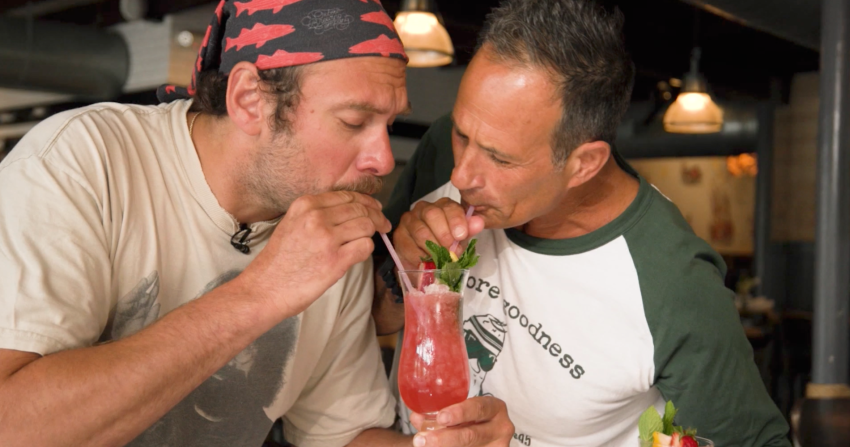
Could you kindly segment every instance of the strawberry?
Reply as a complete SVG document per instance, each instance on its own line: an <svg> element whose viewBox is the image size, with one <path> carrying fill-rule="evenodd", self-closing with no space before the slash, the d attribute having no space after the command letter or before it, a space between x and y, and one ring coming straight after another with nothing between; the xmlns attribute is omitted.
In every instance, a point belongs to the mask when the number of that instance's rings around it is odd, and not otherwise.
<svg viewBox="0 0 850 447"><path fill-rule="evenodd" d="M698 443L697 442L693 437L689 436L684 436L682 439L682 447L698 447Z"/></svg>
<svg viewBox="0 0 850 447"><path fill-rule="evenodd" d="M435 281L433 272L426 272L428 271L422 273L421 279L420 281L419 290L424 292L425 287L434 283ZM424 261L419 264L419 270L436 270L436 264L432 261Z"/></svg>
<svg viewBox="0 0 850 447"><path fill-rule="evenodd" d="M680 433L673 433L671 437L671 439L670 446L677 447L683 447L682 441L681 441L680 437Z"/></svg>

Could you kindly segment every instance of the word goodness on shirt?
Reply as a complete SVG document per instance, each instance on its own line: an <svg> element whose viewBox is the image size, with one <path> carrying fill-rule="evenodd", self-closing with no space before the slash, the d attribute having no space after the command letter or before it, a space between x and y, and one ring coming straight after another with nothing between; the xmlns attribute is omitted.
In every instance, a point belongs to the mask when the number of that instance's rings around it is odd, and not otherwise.
<svg viewBox="0 0 850 447"><path fill-rule="evenodd" d="M552 337L542 330L543 324L531 324L528 318L517 306L513 305L506 300L503 300L505 314L512 319L517 320L522 328L528 328L528 334L546 351L552 356L556 358L560 357L558 361L563 368L568 370L571 376L575 379L580 379L585 373L584 368L580 365L576 364L573 358L568 354L561 355L563 348L557 343L552 343ZM482 279L474 277L470 275L467 279L466 285L468 289L487 294L491 298L495 300L499 298L501 291L497 285L491 285L491 283Z"/></svg>
<svg viewBox="0 0 850 447"><path fill-rule="evenodd" d="M543 323L531 324L528 318L517 306L513 305L504 299L504 304L505 314L510 318L514 320L518 320L519 325L524 328L528 328L528 334L546 351L552 356L556 358L562 354L562 347L557 343L552 343L552 338L543 329ZM564 369L568 369L571 376L575 379L579 379L586 373L581 365L576 364L573 358L568 354L563 354L558 362Z"/></svg>

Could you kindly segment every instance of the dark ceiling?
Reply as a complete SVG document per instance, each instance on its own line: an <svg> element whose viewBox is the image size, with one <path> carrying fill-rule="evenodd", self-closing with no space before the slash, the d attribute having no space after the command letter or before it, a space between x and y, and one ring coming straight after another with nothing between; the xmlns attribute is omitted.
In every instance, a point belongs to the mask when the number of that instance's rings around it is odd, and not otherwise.
<svg viewBox="0 0 850 447"><path fill-rule="evenodd" d="M634 100L646 100L657 94L656 86L659 81L681 76L688 69L690 52L695 41L702 49L701 68L715 94L722 99L768 99L771 95L771 82L776 79L786 95L792 74L818 70L818 53L775 36L720 17L678 0L601 0L608 7L619 7L626 16L626 43L638 69ZM19 15L27 3L53 11L42 14L38 19L58 21L101 27L109 26L122 21L117 0L0 0L0 14L15 12ZM497 4L498 0L437 0L438 7L456 47L458 64L465 64L471 56L478 32L488 11ZM210 0L148 0L148 17L154 19L195 6L210 4ZM398 9L400 0L384 0L383 5L392 16Z"/></svg>

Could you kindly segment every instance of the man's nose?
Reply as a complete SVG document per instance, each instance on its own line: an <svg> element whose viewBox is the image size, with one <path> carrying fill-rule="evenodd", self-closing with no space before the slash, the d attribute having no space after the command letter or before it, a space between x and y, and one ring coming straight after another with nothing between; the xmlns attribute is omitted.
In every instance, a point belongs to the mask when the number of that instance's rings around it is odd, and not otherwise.
<svg viewBox="0 0 850 447"><path fill-rule="evenodd" d="M457 164L452 171L451 182L458 190L465 191L477 188L483 186L483 179L476 173L474 155L474 151L469 148L465 148Z"/></svg>
<svg viewBox="0 0 850 447"><path fill-rule="evenodd" d="M361 162L358 168L360 171L369 172L374 175L379 176L385 176L392 172L395 166L395 161L393 155L388 132L385 130L380 137L373 139L369 144L364 157L361 158Z"/></svg>

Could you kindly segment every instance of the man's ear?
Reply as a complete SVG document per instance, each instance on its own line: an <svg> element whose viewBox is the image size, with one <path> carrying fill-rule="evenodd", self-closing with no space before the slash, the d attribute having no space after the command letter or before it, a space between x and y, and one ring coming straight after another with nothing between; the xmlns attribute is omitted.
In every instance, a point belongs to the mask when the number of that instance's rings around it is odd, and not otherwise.
<svg viewBox="0 0 850 447"><path fill-rule="evenodd" d="M245 133L252 136L258 136L267 124L265 120L266 114L266 103L265 96L261 90L260 80L256 66L249 62L243 61L235 64L228 77L226 104L229 117L237 127Z"/></svg>
<svg viewBox="0 0 850 447"><path fill-rule="evenodd" d="M568 159L566 168L571 174L568 187L572 188L580 186L595 177L598 173L607 163L611 155L611 146L607 143L603 141L593 141L581 145L572 151Z"/></svg>

